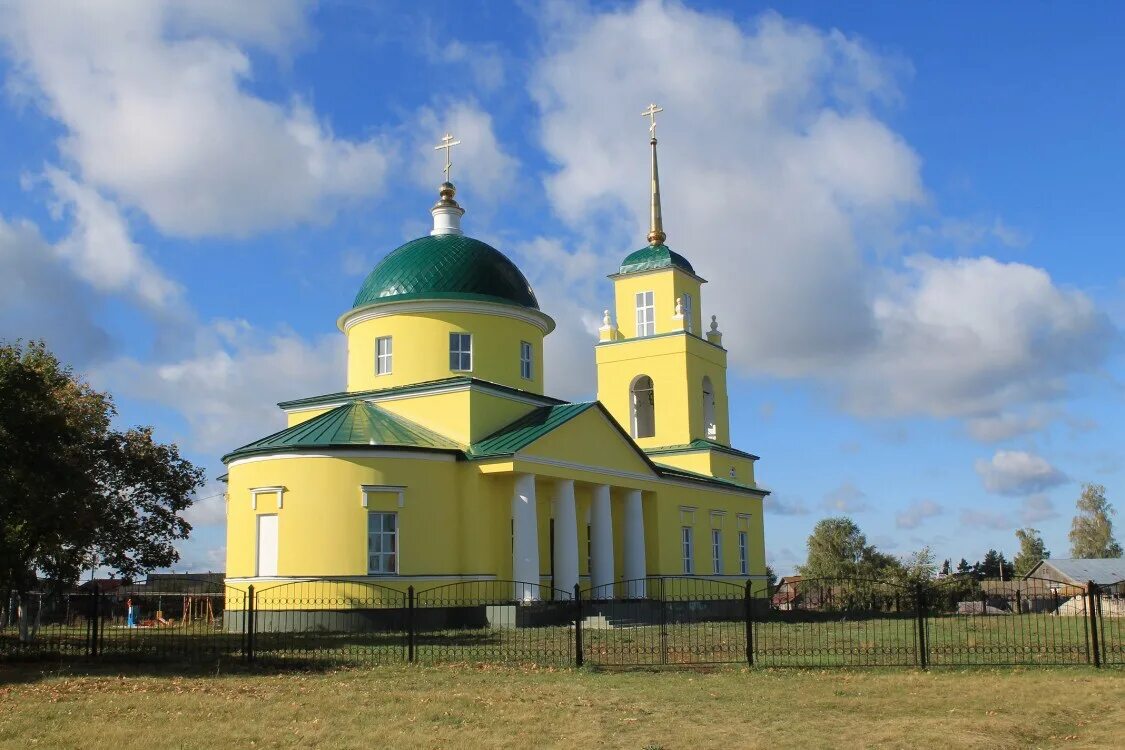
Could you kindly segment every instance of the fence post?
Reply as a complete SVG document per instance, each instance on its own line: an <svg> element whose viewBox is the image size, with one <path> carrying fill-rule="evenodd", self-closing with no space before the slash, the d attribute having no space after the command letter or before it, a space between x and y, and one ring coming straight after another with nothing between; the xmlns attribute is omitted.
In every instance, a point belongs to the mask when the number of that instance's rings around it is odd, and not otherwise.
<svg viewBox="0 0 1125 750"><path fill-rule="evenodd" d="M753 606L751 586L752 586L752 581L748 579L745 586L744 602L745 606L746 651L747 663L751 668L754 664L753 616Z"/></svg>
<svg viewBox="0 0 1125 750"><path fill-rule="evenodd" d="M250 584L248 588L247 599L248 610L245 624L246 634L246 661L251 664L254 659L254 641L256 625L256 597L253 584Z"/></svg>
<svg viewBox="0 0 1125 750"><path fill-rule="evenodd" d="M928 666L928 646L926 636L926 624L927 616L926 609L925 586L922 582L917 582L915 589L917 638L919 662L920 667L925 670Z"/></svg>
<svg viewBox="0 0 1125 750"><path fill-rule="evenodd" d="M582 667L584 662L583 654L582 631L582 609L579 584L575 583L573 592L575 607L575 661L577 667Z"/></svg>
<svg viewBox="0 0 1125 750"><path fill-rule="evenodd" d="M101 590L95 583L94 588L93 615L92 620L91 637L89 649L89 656L96 657L98 653L98 647L100 632Z"/></svg>
<svg viewBox="0 0 1125 750"><path fill-rule="evenodd" d="M415 591L412 584L408 588L407 629L408 655L408 662L412 664L415 660Z"/></svg>
<svg viewBox="0 0 1125 750"><path fill-rule="evenodd" d="M667 654L668 650L667 641L667 600L665 588L666 579L663 577L660 578L661 619L660 624L661 651L661 664L667 664Z"/></svg>
<svg viewBox="0 0 1125 750"><path fill-rule="evenodd" d="M1099 603L1098 588L1097 584L1091 580L1087 584L1088 609L1090 641L1092 649L1093 663L1096 668L1101 666L1101 654L1097 612Z"/></svg>

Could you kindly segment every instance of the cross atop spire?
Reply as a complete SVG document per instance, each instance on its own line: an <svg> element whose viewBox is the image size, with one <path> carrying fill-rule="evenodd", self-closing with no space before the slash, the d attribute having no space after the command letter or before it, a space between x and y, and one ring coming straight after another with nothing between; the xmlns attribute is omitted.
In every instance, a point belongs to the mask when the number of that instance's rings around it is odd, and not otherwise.
<svg viewBox="0 0 1125 750"><path fill-rule="evenodd" d="M651 246L663 245L667 235L663 232L660 199L659 180L657 161L657 141L655 133L656 123L656 114L664 110L653 103L641 115L650 118L651 172L651 187L650 228L647 238Z"/></svg>
<svg viewBox="0 0 1125 750"><path fill-rule="evenodd" d="M449 182L450 171L452 164L450 157L451 150L454 146L462 144L460 140L455 140L453 135L446 133L442 138L442 143L434 147L434 150L445 150L445 158L446 162L444 166L444 182Z"/></svg>
<svg viewBox="0 0 1125 750"><path fill-rule="evenodd" d="M650 118L650 125L649 130L651 138L655 139L656 135L656 114L664 111L659 106L652 102L647 109L643 112L641 114Z"/></svg>

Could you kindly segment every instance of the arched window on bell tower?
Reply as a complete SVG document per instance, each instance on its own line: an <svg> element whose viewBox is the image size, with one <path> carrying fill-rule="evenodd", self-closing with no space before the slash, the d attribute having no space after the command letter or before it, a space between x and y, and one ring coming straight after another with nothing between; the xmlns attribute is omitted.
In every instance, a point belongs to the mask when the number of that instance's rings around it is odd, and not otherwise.
<svg viewBox="0 0 1125 750"><path fill-rule="evenodd" d="M635 378L631 386L632 424L632 434L634 438L646 438L655 436L655 416L654 385L650 376L642 375Z"/></svg>
<svg viewBox="0 0 1125 750"><path fill-rule="evenodd" d="M708 376L704 376L702 382L704 433L708 439L716 439L717 433L717 428L715 416L715 401L714 392L711 380Z"/></svg>

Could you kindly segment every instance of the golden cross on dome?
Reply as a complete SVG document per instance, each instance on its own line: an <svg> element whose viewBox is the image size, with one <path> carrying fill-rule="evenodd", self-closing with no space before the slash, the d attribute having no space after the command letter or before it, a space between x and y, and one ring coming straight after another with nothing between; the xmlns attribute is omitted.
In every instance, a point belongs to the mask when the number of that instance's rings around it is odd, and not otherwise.
<svg viewBox="0 0 1125 750"><path fill-rule="evenodd" d="M453 135L446 133L442 138L442 143L434 147L434 150L445 150L445 156L446 162L444 168L445 182L449 182L449 176L452 163L450 159L450 151L454 146L462 144L459 140L455 140Z"/></svg>
<svg viewBox="0 0 1125 750"><path fill-rule="evenodd" d="M642 115L650 118L650 126L649 130L652 138L655 138L656 118L657 113L663 112L662 108L658 107L655 103L651 103L645 111L641 113Z"/></svg>

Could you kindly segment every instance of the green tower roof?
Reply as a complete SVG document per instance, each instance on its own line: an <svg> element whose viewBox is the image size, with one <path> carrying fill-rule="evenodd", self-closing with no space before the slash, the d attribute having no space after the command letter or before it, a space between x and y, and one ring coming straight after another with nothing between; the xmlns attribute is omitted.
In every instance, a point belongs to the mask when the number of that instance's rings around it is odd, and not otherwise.
<svg viewBox="0 0 1125 750"><path fill-rule="evenodd" d="M484 242L459 234L426 235L400 246L378 263L365 280L354 301L354 307L380 302L420 299L459 299L495 302L539 309L536 297L527 280L517 266L502 253Z"/></svg>
<svg viewBox="0 0 1125 750"><path fill-rule="evenodd" d="M664 244L646 246L632 253L625 258L620 267L619 273L624 274L655 270L670 267L677 267L693 275L695 272L689 261L681 255L673 251Z"/></svg>

